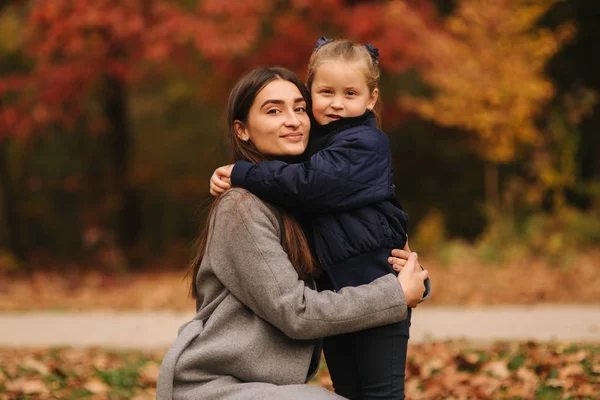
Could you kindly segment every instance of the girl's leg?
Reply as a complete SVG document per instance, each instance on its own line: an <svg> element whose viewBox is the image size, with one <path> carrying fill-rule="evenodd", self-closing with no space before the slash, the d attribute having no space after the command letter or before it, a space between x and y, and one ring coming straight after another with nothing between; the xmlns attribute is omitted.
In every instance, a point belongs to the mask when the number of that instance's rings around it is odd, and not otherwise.
<svg viewBox="0 0 600 400"><path fill-rule="evenodd" d="M405 399L404 389L407 349L409 333L411 311L409 308L407 319L398 323L362 331L356 333L354 344L356 357L356 364L358 371L358 399L366 400L384 399L388 400Z"/></svg>
<svg viewBox="0 0 600 400"><path fill-rule="evenodd" d="M356 366L356 361L354 355L354 341L352 336L356 333L351 333L328 337L324 337L323 350L328 368L336 394L349 399L358 399L358 394L357 390L358 380Z"/></svg>

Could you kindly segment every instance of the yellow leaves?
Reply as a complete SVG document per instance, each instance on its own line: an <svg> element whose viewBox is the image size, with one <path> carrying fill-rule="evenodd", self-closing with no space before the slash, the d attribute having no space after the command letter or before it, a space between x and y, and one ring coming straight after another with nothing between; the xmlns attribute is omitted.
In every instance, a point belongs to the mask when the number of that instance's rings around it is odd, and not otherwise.
<svg viewBox="0 0 600 400"><path fill-rule="evenodd" d="M11 53L17 51L22 44L23 30L23 22L22 18L14 8L8 7L0 12L0 54L5 53Z"/></svg>
<svg viewBox="0 0 600 400"><path fill-rule="evenodd" d="M70 398L83 396L87 398L102 399L150 399L156 396L156 385L160 363L164 355L163 351L154 353L134 352L124 352L120 353L94 349L42 349L38 350L12 349L0 349L0 398L15 399L26 398Z"/></svg>
<svg viewBox="0 0 600 400"><path fill-rule="evenodd" d="M426 379L431 377L434 372L438 372L444 367L445 363L442 359L436 358L425 360L425 362L421 366L419 370L419 374L420 378Z"/></svg>
<svg viewBox="0 0 600 400"><path fill-rule="evenodd" d="M43 376L43 375L47 375L50 371L49 369L45 364L40 361L33 358L28 358L23 362L23 366L28 369L35 371L39 374Z"/></svg>
<svg viewBox="0 0 600 400"><path fill-rule="evenodd" d="M516 372L516 376L520 381L525 382L537 382L538 378L536 374L532 371L530 369L523 367L519 367Z"/></svg>
<svg viewBox="0 0 600 400"><path fill-rule="evenodd" d="M469 30L469 28L465 21L461 19L457 18L449 18L446 25L449 31L455 34L460 35L464 35L468 34Z"/></svg>
<svg viewBox="0 0 600 400"><path fill-rule="evenodd" d="M501 379L504 379L510 376L510 372L507 366L507 363L503 361L495 361L487 364L482 367L482 371L490 373L491 375Z"/></svg>
<svg viewBox="0 0 600 400"><path fill-rule="evenodd" d="M144 393L138 394L130 400L155 400L156 398L156 390L150 390L146 393Z"/></svg>
<svg viewBox="0 0 600 400"><path fill-rule="evenodd" d="M158 379L160 368L159 364L153 363L148 363L140 369L139 374L141 382L148 385L156 385Z"/></svg>
<svg viewBox="0 0 600 400"><path fill-rule="evenodd" d="M432 254L438 250L446 239L446 234L447 234L444 214L439 209L435 208L427 213L419 223L416 228L415 234L411 238L410 243L413 248L417 248L426 253Z"/></svg>
<svg viewBox="0 0 600 400"><path fill-rule="evenodd" d="M102 394L106 393L110 390L110 386L109 386L98 378L92 378L83 384L83 388L95 394Z"/></svg>
<svg viewBox="0 0 600 400"><path fill-rule="evenodd" d="M559 377L563 379L574 376L584 374L584 370L582 364L581 366L581 362L576 364L568 364L560 369L559 372Z"/></svg>
<svg viewBox="0 0 600 400"><path fill-rule="evenodd" d="M411 399L471 398L482 399L503 399L543 397L543 390L559 391L561 398L581 398L585 396L595 396L600 388L598 378L600 371L600 348L596 345L542 344L533 342L523 343L501 343L474 346L464 342L435 342L410 345L408 352L406 386L407 397ZM159 367L164 352L147 353L135 352L118 353L94 349L52 349L34 350L2 349L0 353L0 398L71 398L85 390L89 398L124 398L141 400L155 398L155 390ZM331 379L323 363L318 373L311 383L332 390Z"/></svg>
<svg viewBox="0 0 600 400"><path fill-rule="evenodd" d="M553 391L553 399L557 390L563 398L580 398L576 396L589 396L600 388L592 375L587 371L584 365L595 365L598 361L597 348L575 348L577 356L573 356L573 346L569 345L569 350L558 355L560 345L528 343L524 344L514 343L496 344L473 349L464 343L450 342L446 343L429 343L410 346L407 364L406 392L409 399L466 398L493 399L534 398L538 396L544 398L544 390Z"/></svg>
<svg viewBox="0 0 600 400"><path fill-rule="evenodd" d="M561 368L558 373L558 377L546 380L546 385L550 387L556 388L560 388L564 390L571 390L576 387L576 383L577 377L584 375L584 370L582 364L570 364Z"/></svg>
<svg viewBox="0 0 600 400"><path fill-rule="evenodd" d="M10 381L6 382L6 389L11 392L22 393L27 395L38 394L48 394L49 390L41 379L35 378L30 378L20 378Z"/></svg>
<svg viewBox="0 0 600 400"><path fill-rule="evenodd" d="M445 33L425 29L415 33L422 48L422 56L427 62L420 72L424 80L435 89L435 94L429 99L404 96L399 99L400 106L416 112L425 118L434 120L442 125L461 128L473 132L473 144L483 158L498 163L510 162L520 146L542 142L543 136L535 122L542 109L554 95L553 85L544 74L545 64L575 32L574 24L565 24L555 31L536 28L535 24L539 18L555 2L541 0L524 3L516 0L490 2L477 0L461 0L455 12L445 20Z"/></svg>
<svg viewBox="0 0 600 400"><path fill-rule="evenodd" d="M583 117L590 114L598 100L598 92L580 87L576 87L564 95L561 99L562 106L560 110L554 108L548 113L545 132L545 140L535 151L532 165L537 177L538 182L544 188L553 190L555 194L555 202L557 206L564 202L563 189L575 186L578 173L577 153L579 148L579 134L575 127L580 123Z"/></svg>
<svg viewBox="0 0 600 400"><path fill-rule="evenodd" d="M6 273L13 272L19 270L22 266L22 264L18 258L11 253L4 249L0 247L0 273Z"/></svg>

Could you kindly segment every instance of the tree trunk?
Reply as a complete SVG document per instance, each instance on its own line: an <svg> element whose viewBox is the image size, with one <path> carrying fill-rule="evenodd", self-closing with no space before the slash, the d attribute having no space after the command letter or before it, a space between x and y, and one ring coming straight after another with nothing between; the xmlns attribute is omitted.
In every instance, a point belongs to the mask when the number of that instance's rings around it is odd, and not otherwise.
<svg viewBox="0 0 600 400"><path fill-rule="evenodd" d="M114 184L113 188L118 204L116 212L117 221L116 230L116 237L117 243L122 249L127 250L137 244L140 237L141 227L141 207L138 193L131 186L129 181L132 143L128 120L127 99L124 81L114 77L105 77L105 84L106 95L105 100L105 114L109 123L109 130L107 134L108 149L111 159Z"/></svg>
<svg viewBox="0 0 600 400"><path fill-rule="evenodd" d="M24 258L24 248L21 242L18 223L16 202L9 171L8 158L8 139L0 140L0 247L5 247L12 253L22 259Z"/></svg>
<svg viewBox="0 0 600 400"><path fill-rule="evenodd" d="M499 207L499 182L498 165L495 163L486 161L484 169L484 176L485 192L486 204L492 213L497 211Z"/></svg>

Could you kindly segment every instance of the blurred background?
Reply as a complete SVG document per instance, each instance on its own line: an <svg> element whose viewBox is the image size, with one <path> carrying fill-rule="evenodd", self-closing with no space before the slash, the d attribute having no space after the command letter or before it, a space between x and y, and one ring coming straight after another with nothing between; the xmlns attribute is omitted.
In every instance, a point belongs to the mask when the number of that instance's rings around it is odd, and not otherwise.
<svg viewBox="0 0 600 400"><path fill-rule="evenodd" d="M0 1L0 273L47 271L132 271L154 269L184 270L210 198L207 183L214 169L230 161L224 138L223 112L228 92L241 74L258 65L282 65L302 76L315 42L321 35L350 38L379 48L382 73L383 123L392 145L397 194L410 216L411 247L443 266L457 264L466 255L477 264L504 264L532 258L550 266L571 266L580 254L590 254L597 260L600 241L600 51L600 3L593 0L453 0L375 1L337 0L65 0Z"/></svg>
<svg viewBox="0 0 600 400"><path fill-rule="evenodd" d="M594 0L0 0L0 351L0 397L9 399L76 398L153 399L163 353L179 325L164 318L179 311L183 322L195 310L184 275L210 201L209 179L215 168L229 162L223 115L230 88L245 72L257 66L282 65L303 77L316 40L322 36L350 38L379 48L384 127L392 146L397 194L409 216L410 245L430 272L434 295L418 310L416 328L437 322L436 309L462 316L469 306L481 307L493 317L495 304L530 313L532 337L526 342L499 336L497 326L516 326L509 312L496 324L485 324L475 309L472 324L458 324L468 333L474 326L505 342L490 347L453 341L416 343L413 328L407 364L407 395L414 399L530 399L596 398L600 388L600 350L597 344L578 344L543 327L562 328L579 336L600 333L596 318L586 317L600 302L600 2ZM117 353L107 348L77 346L105 346L108 337L139 346L164 330L162 351ZM332 389L325 364L313 382ZM534 311L533 303L551 310L550 323ZM422 332L444 333L445 326L431 327ZM557 339L555 344L542 343L545 333ZM142 330L138 317L155 325ZM99 308L106 319L89 319ZM92 331L98 335L97 342L85 342ZM588 331L568 321L587 323Z"/></svg>

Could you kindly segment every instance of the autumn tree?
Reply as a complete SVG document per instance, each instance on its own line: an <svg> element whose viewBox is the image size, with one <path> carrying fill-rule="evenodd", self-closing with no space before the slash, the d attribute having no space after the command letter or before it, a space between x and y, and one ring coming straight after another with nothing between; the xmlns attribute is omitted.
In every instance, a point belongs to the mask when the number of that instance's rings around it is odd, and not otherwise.
<svg viewBox="0 0 600 400"><path fill-rule="evenodd" d="M194 70L190 55L199 54L211 63L217 64L230 56L246 51L258 35L261 17L273 7L274 1L267 0L254 2L211 0L201 1L187 9L176 3L156 0L121 1L117 0L39 0L27 4L22 51L32 64L31 70L0 77L0 100L3 106L0 110L0 140L25 139L57 127L70 132L85 120L87 124L85 130L100 133L104 136L111 164L112 186L105 195L110 197L115 205L117 241L120 246L127 247L134 245L139 237L140 221L139 197L130 181L131 155L132 150L130 118L128 114L128 86L145 79L155 79L170 65L177 64L188 70ZM7 221L16 230L18 223Z"/></svg>
<svg viewBox="0 0 600 400"><path fill-rule="evenodd" d="M20 239L19 224L16 215L17 204L14 195L13 183L9 175L8 142L1 132L7 132L6 120L2 118L4 107L6 101L1 94L9 88L18 86L21 80L17 77L0 83L0 249L5 248L11 250L16 256L24 257L24 248ZM20 38L21 34L20 27L22 22L18 10L20 5L18 1L9 8L7 2L0 2L0 73L14 74L15 64L19 64L15 59L21 42Z"/></svg>
<svg viewBox="0 0 600 400"><path fill-rule="evenodd" d="M525 2L514 0L502 0L491 2L476 0L461 0L452 14L444 21L442 30L426 29L425 22L413 17L410 22L420 53L418 57L423 63L419 71L421 78L436 91L431 98L423 98L404 96L400 99L400 105L444 126L457 127L471 133L470 140L473 147L486 162L486 190L488 203L494 204L498 202L498 165L513 161L520 150L526 147L539 146L545 139L538 122L542 112L554 94L553 84L545 74L545 66L549 60L574 33L574 26L567 22L554 31L538 27L536 21L554 5L555 0L540 0ZM390 14L396 13L400 16L406 9L404 2L395 2L390 5Z"/></svg>
<svg viewBox="0 0 600 400"><path fill-rule="evenodd" d="M4 103L1 111L0 138L18 140L41 134L52 129L74 131L84 123L82 131L99 133L103 136L111 163L112 187L105 193L115 205L119 245L127 247L136 243L140 228L138 195L130 180L132 143L128 96L131 85L155 79L174 66L188 73L195 73L199 59L210 66L213 76L204 89L208 93L223 97L223 83L229 83L251 66L273 64L288 66L302 74L317 37L327 35L374 42L383 47L394 46L394 57L385 49L382 65L398 71L397 55L410 60L411 51L399 52L409 41L397 28L392 34L382 29L380 22L386 11L386 3L337 0L280 2L273 0L248 1L236 0L172 1L149 0L40 0L22 3L27 7L20 49L32 67L17 74L0 76L0 97ZM420 2L424 8L430 7L428 2ZM402 68L411 63L404 61Z"/></svg>
<svg viewBox="0 0 600 400"><path fill-rule="evenodd" d="M409 16L425 23L428 29L436 29L435 8L430 1L411 2L402 15L389 12L400 3L379 1L329 0L316 1L294 0L283 2L272 0L249 1L241 0L130 0L38 0L19 2L23 18L18 36L18 51L27 65L18 71L0 72L0 140L5 148L9 141L26 141L52 132L99 135L104 144L103 154L111 167L106 171L94 166L70 183L73 187L85 187L111 207L119 245L126 248L136 244L140 231L140 192L132 180L132 122L129 108L130 94L135 85L153 82L176 69L178 74L195 75L201 67L210 71L210 77L200 90L222 103L232 82L249 68L259 65L284 65L304 76L306 63L319 36L347 37L362 42L371 42L381 49L381 67L392 75L413 66L420 55L414 32L405 21ZM83 227L108 224L106 216L96 214L94 221L84 220ZM17 232L18 220L6 220L11 232ZM10 216L18 215L18 203L4 213ZM3 199L10 198L10 190L2 190ZM4 180L3 188L10 188L10 182ZM109 175L98 180L98 174ZM92 165L99 160L88 160Z"/></svg>

